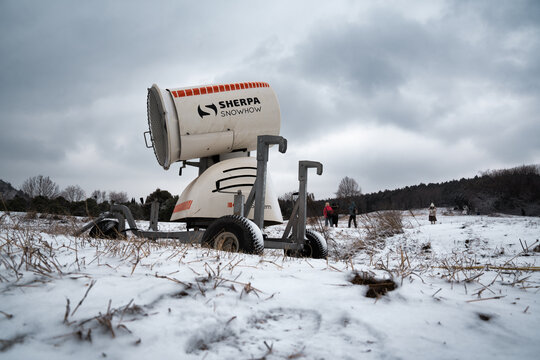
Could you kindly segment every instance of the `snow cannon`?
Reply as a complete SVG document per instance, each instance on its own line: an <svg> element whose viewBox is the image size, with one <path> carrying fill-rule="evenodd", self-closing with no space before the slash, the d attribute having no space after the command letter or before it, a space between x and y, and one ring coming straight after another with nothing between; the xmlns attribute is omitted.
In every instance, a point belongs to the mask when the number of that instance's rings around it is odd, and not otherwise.
<svg viewBox="0 0 540 360"><path fill-rule="evenodd" d="M159 204L155 200L151 205L149 230L140 229L127 205L112 204L110 209L75 232L76 237L88 230L91 237L120 238L130 232L136 236L152 239L168 238L187 244L196 244L221 250L260 254L265 248L283 249L287 256L325 258L329 254L324 236L306 227L308 169L315 168L318 175L322 175L323 167L319 162L304 160L298 162L298 192L290 217L281 236L273 237L263 233L265 226L283 223L278 201L267 173L270 146L278 145L279 153L286 153L288 141L280 135L280 111L276 96L268 84L263 82L245 82L224 85L210 85L162 90L155 84L148 89L147 108L149 131L144 133L146 146L153 149L158 162L166 171L174 162L182 162L179 173L187 166L198 167L198 175L182 192L171 216L171 221L185 222L188 231L160 231L158 224ZM256 150L257 157L249 156L252 150Z"/></svg>
<svg viewBox="0 0 540 360"><path fill-rule="evenodd" d="M152 145L158 162L166 171L173 162L213 156L240 151L251 151L257 149L257 135L278 135L280 130L280 110L276 95L267 82L244 82L220 85L210 85L162 90L155 83L148 91L147 105L148 121Z"/></svg>
<svg viewBox="0 0 540 360"><path fill-rule="evenodd" d="M214 220L222 216L233 214L233 206L232 195L240 191L248 195L256 179L257 160L250 156L250 151L257 150L257 139L259 135L279 135L281 118L277 97L268 83L262 82L242 82L237 83L166 89L161 89L155 84L148 89L147 110L149 129L145 134L146 147L153 147L157 161L166 170L175 162L184 161L181 169L189 165L199 167L199 177L193 180L181 194L170 220L187 222L188 228L205 228ZM264 212L264 225L279 224L283 222L277 199L269 180L266 188ZM252 209L246 209L246 216L251 219L255 215ZM151 145L147 144L149 134ZM198 162L188 161L199 158Z"/></svg>

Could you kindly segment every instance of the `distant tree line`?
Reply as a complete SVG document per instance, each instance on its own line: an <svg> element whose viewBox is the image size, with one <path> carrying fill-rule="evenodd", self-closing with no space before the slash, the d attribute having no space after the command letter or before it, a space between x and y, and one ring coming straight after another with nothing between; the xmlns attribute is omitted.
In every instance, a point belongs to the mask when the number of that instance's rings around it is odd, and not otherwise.
<svg viewBox="0 0 540 360"><path fill-rule="evenodd" d="M164 190L158 189L138 202L133 198L129 199L127 192L121 192L96 190L92 192L91 196L87 197L85 192L79 185L71 185L60 191L59 186L47 176L39 175L25 180L22 185L20 191L16 191L11 185L2 181L2 189L4 189L0 194L0 210L12 211L45 213L59 215L86 216L96 217L101 213L109 210L111 204L122 204L129 207L136 220L149 220L152 201L156 200L160 202L159 215L159 221L169 221L178 197ZM16 194L8 197L2 196L3 193Z"/></svg>
<svg viewBox="0 0 540 360"><path fill-rule="evenodd" d="M313 205L308 207L309 215L320 215L326 201L339 207L345 214L350 202L354 201L360 213L384 210L404 210L428 207L433 202L438 208L445 207L463 209L465 205L474 213L487 214L497 212L517 215L540 216L540 170L538 165L525 165L509 169L489 170L481 173L473 178L456 180L440 183L419 184L398 189L381 191L374 193L352 196L338 196L330 199L315 201ZM339 188L336 195L340 194Z"/></svg>
<svg viewBox="0 0 540 360"><path fill-rule="evenodd" d="M393 190L387 190L363 195L355 179L346 177L341 180L335 198L315 201L313 194L307 194L307 216L316 216L321 215L324 203L328 201L342 213L346 213L351 201L355 203L359 213L364 213L383 210L403 210L425 208L432 202L438 207L448 207L462 210L466 205L473 213L488 214L496 212L518 215L540 216L540 168L536 165L525 165L509 169L488 170L473 178L456 180L440 183L421 184ZM160 202L159 221L168 221L179 197L159 188L138 203L134 198L130 199L125 192L108 192L97 190L93 191L90 197L86 197L84 190L77 185L68 186L63 191L48 177L39 175L25 180L19 192L12 188L6 190L7 183L0 180L0 210L28 212L32 211L52 214L82 216L97 216L101 213L107 211L112 203L127 205L136 219L150 219L150 204L154 201ZM278 201L285 219L290 217L297 195L292 191L279 197ZM17 194L6 199L2 194Z"/></svg>

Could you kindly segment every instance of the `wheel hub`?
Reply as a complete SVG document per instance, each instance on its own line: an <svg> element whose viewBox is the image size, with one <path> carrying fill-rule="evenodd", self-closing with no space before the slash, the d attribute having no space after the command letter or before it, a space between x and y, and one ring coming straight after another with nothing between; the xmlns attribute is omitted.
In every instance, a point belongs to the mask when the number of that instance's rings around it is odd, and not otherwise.
<svg viewBox="0 0 540 360"><path fill-rule="evenodd" d="M234 233L224 231L215 237L214 244L214 248L220 250L232 252L236 252L240 249L240 244L238 239Z"/></svg>

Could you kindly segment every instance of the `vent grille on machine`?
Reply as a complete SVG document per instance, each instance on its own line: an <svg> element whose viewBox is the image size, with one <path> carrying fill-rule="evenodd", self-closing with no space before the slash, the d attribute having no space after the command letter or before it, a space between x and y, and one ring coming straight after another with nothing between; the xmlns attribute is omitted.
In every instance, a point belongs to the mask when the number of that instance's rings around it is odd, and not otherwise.
<svg viewBox="0 0 540 360"><path fill-rule="evenodd" d="M167 160L168 137L167 136L166 120L164 115L164 111L161 107L160 101L158 100L159 94L157 94L155 89L152 88L148 90L147 107L148 121L152 144L157 161L162 166L164 166Z"/></svg>

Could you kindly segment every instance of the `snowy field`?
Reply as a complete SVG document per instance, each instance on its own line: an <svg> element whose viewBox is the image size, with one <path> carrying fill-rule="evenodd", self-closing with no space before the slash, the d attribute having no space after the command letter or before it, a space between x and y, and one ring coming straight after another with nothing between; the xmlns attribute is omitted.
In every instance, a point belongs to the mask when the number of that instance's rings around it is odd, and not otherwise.
<svg viewBox="0 0 540 360"><path fill-rule="evenodd" d="M131 238L126 241L67 236L77 224L68 220L29 218L22 214L0 214L0 359L421 359L540 359L540 246L540 218L502 216L463 216L442 210L435 225L429 224L425 211L402 213L403 233L384 238L373 236L370 217L359 221L359 229L346 229L346 218L342 219L338 228L326 229L314 226L328 238L329 260L286 258L280 250L266 250L263 256L220 252L195 245L180 245L170 241L149 242ZM279 235L284 226L277 226L266 230L273 236ZM160 224L160 229L181 228L180 224ZM361 285L370 279L380 284Z"/></svg>

